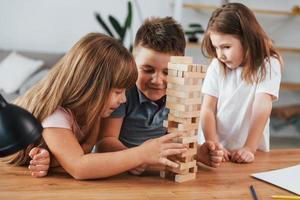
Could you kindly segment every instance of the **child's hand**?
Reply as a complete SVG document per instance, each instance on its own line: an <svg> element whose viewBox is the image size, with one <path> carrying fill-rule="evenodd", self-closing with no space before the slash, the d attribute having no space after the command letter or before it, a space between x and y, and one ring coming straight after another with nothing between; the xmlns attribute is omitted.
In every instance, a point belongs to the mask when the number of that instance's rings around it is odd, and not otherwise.
<svg viewBox="0 0 300 200"><path fill-rule="evenodd" d="M138 147L142 148L142 155L144 158L144 163L152 165L153 164L160 164L171 167L176 168L178 167L178 164L168 159L167 156L169 156L183 153L187 151L187 149L186 145L178 143L171 143L170 141L175 138L182 136L182 134L178 133L171 133L158 138L149 140L145 142L140 146Z"/></svg>
<svg viewBox="0 0 300 200"><path fill-rule="evenodd" d="M223 155L222 162L226 162L231 160L230 159L232 155L231 154L227 149L223 148Z"/></svg>
<svg viewBox="0 0 300 200"><path fill-rule="evenodd" d="M31 171L31 175L34 177L43 177L47 175L49 169L50 163L50 157L49 152L45 149L37 147L34 148L30 150L29 156L33 159L30 161L29 170Z"/></svg>
<svg viewBox="0 0 300 200"><path fill-rule="evenodd" d="M147 166L148 165L143 164L145 165L141 165L133 169L129 170L130 173L134 175L140 175L146 170Z"/></svg>
<svg viewBox="0 0 300 200"><path fill-rule="evenodd" d="M197 161L209 166L213 167L217 167L221 164L223 156L223 148L221 144L216 142L208 141L198 146L197 157Z"/></svg>
<svg viewBox="0 0 300 200"><path fill-rule="evenodd" d="M245 147L244 147L240 149L233 152L232 151L231 161L239 163L249 163L254 161L254 154L249 148Z"/></svg>

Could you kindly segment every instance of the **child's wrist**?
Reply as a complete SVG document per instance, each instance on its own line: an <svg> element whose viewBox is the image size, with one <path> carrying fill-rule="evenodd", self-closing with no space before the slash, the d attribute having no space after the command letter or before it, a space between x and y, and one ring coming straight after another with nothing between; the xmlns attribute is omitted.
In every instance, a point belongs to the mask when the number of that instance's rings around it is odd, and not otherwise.
<svg viewBox="0 0 300 200"><path fill-rule="evenodd" d="M248 150L254 154L256 152L257 148L256 146L252 145L253 146L245 144L244 147L244 148Z"/></svg>

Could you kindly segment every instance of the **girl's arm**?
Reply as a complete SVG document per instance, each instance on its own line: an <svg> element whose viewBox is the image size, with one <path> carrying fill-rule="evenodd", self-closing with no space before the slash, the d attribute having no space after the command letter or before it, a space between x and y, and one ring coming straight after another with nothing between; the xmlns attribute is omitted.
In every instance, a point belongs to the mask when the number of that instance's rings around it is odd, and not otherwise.
<svg viewBox="0 0 300 200"><path fill-rule="evenodd" d="M106 153L102 153L84 154L83 150L72 132L68 129L56 128L46 128L43 132L44 139L51 152L65 170L76 179L92 179L106 177L118 174L143 164L158 164L158 163L174 167L179 165L167 159L167 156L182 153L186 151L186 149L183 144L173 143L168 143L171 139L181 136L180 134L169 134L157 139L150 140L137 147L116 152Z"/></svg>
<svg viewBox="0 0 300 200"><path fill-rule="evenodd" d="M259 143L263 134L264 129L268 119L271 113L272 107L272 96L268 94L264 93L259 93L255 95L255 98L252 109L252 115L250 123L250 127L245 145L243 146L249 149L254 153L257 149L259 145Z"/></svg>
<svg viewBox="0 0 300 200"><path fill-rule="evenodd" d="M120 132L124 117L119 117L121 118L104 118L101 124L100 134L101 138L97 145L97 152L110 152L122 150L127 149L127 148L119 139Z"/></svg>
<svg viewBox="0 0 300 200"><path fill-rule="evenodd" d="M200 115L201 125L205 138L206 141L219 142L216 129L216 114L217 98L209 95L204 95L203 101L201 107L201 113Z"/></svg>
<svg viewBox="0 0 300 200"><path fill-rule="evenodd" d="M252 109L252 114L250 122L250 128L249 130L247 139L243 147L243 148L237 150L233 152L232 153L231 160L238 163L246 163L253 162L254 160L254 154L257 149L261 139L267 121L270 115L272 107L272 96L268 94L264 93L259 93L257 94L256 94Z"/></svg>

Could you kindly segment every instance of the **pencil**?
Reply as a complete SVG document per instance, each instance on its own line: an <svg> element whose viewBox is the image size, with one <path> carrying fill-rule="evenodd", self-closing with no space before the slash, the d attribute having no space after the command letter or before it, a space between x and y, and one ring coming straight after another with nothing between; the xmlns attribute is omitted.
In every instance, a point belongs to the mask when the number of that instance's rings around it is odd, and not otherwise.
<svg viewBox="0 0 300 200"><path fill-rule="evenodd" d="M253 186L254 185L250 185L250 191L254 200L259 200L257 196L256 192Z"/></svg>
<svg viewBox="0 0 300 200"><path fill-rule="evenodd" d="M271 198L275 199L290 200L300 200L300 196L294 196L280 195L272 195Z"/></svg>

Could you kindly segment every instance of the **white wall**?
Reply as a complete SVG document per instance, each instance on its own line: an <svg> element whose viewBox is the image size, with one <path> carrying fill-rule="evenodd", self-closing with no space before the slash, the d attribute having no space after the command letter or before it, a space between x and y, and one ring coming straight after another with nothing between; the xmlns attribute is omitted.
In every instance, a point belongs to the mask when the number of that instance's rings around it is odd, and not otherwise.
<svg viewBox="0 0 300 200"><path fill-rule="evenodd" d="M89 32L96 31L103 31L94 16L94 12L100 12L108 23L107 17L110 13L121 21L127 16L127 0L39 0L0 0L0 48L4 49L31 50L49 52L65 52L82 36ZM155 15L156 16L172 15L171 8L169 5L170 1L150 0L139 1L141 5L142 12L144 17ZM134 31L141 23L137 15L137 12L134 8Z"/></svg>

